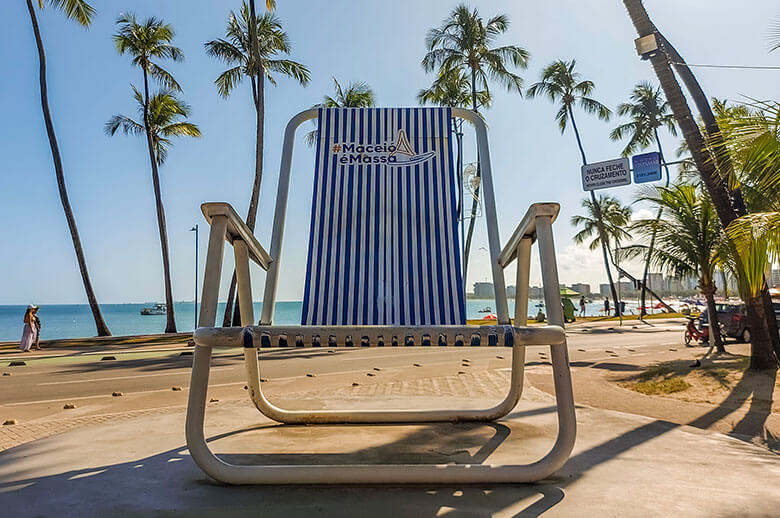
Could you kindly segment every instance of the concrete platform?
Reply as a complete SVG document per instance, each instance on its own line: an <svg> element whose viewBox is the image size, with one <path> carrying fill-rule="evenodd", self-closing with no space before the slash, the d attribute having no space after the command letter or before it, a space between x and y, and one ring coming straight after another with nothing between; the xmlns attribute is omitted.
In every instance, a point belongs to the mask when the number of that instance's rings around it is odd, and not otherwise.
<svg viewBox="0 0 780 518"><path fill-rule="evenodd" d="M43 516L297 516L308 514L328 516L600 516L776 516L780 505L780 455L726 436L633 415L588 408L578 408L579 438L571 459L554 478L534 485L371 487L227 487L211 481L193 464L184 445L184 411L88 427L28 443L0 453L0 515L12 517ZM238 463L480 463L528 462L549 449L555 430L554 400L528 386L522 402L509 417L493 424L401 426L279 426L262 417L248 401L227 401L209 404L207 434L215 451ZM380 397L381 407L432 407L431 397ZM377 406L377 398L355 398L310 402L320 408ZM460 406L487 406L491 400L448 398L442 403ZM303 407L307 402L296 399L282 402L292 407Z"/></svg>

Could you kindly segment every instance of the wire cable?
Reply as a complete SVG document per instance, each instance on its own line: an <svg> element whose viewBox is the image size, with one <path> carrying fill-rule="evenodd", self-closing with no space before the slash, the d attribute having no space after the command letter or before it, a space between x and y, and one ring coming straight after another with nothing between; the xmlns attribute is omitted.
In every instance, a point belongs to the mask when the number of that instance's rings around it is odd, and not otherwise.
<svg viewBox="0 0 780 518"><path fill-rule="evenodd" d="M677 62L672 62L671 65L692 67L711 68L740 69L772 70L780 70L780 66L759 66L737 65L728 65L706 64L693 64Z"/></svg>

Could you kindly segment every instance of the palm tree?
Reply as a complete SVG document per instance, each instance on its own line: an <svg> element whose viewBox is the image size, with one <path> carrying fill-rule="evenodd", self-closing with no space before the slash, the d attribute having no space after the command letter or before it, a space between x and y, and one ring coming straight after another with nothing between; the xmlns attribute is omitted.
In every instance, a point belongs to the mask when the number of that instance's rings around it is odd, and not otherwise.
<svg viewBox="0 0 780 518"><path fill-rule="evenodd" d="M471 87L468 77L463 70L449 70L441 69L437 78L429 88L420 90L417 97L421 105L430 104L447 107L461 107L466 108L472 104ZM457 155L456 164L459 182L458 213L460 219L463 215L463 140L462 119L453 119L453 131L456 137ZM477 94L477 102L479 106L489 107L491 102L490 93L486 90L479 90ZM464 275L464 284L466 280Z"/></svg>
<svg viewBox="0 0 780 518"><path fill-rule="evenodd" d="M171 44L174 34L173 28L161 20L151 17L139 23L133 13L124 13L117 18L118 31L113 37L116 49L120 55L131 54L133 64L141 68L143 77L143 93L139 96L142 109L142 125L146 138L151 168L163 265L167 312L166 333L176 333L166 222L161 193L158 166L162 157L157 152L158 148L152 132L154 128L150 103L149 79L150 75L170 91L181 91L180 87L171 74L152 60L169 59L180 62L183 58L183 51ZM137 100L139 92L133 87Z"/></svg>
<svg viewBox="0 0 780 518"><path fill-rule="evenodd" d="M677 135L674 117L670 110L669 105L664 99L659 87L654 87L648 82L640 82L635 87L630 97L630 102L619 104L617 111L618 115L631 117L631 121L617 126L610 134L610 138L614 141L621 140L626 136L631 136L622 154L627 157L639 150L647 148L651 143L655 142L662 163L665 162L658 132L659 127L665 127L673 136ZM650 259L655 240L651 237L648 253L645 262L643 273L641 290L640 317L646 314L646 285L650 263ZM666 176L666 188L670 183L670 175L668 166L664 165ZM660 206L655 219L660 219L663 210Z"/></svg>
<svg viewBox="0 0 780 518"><path fill-rule="evenodd" d="M773 23L770 27L769 40L770 52L780 49L780 18L773 22Z"/></svg>
<svg viewBox="0 0 780 518"><path fill-rule="evenodd" d="M313 108L353 108L370 107L375 106L375 95L371 87L365 82L354 81L349 83L345 89L334 76L333 78L335 98L329 95L325 95L322 102L313 106ZM316 129L306 133L305 140L307 145L311 146L315 143L317 136L317 131Z"/></svg>
<svg viewBox="0 0 780 518"><path fill-rule="evenodd" d="M95 323L97 336L110 336L111 334L103 318L90 278L84 253L75 219L70 203L64 177L64 170L49 104L47 78L46 59L41 32L35 9L31 0L26 0L35 38L39 60L39 76L41 105L55 170L55 175L61 203L64 211L86 295ZM82 0L48 0L49 5L64 12L67 18L74 20L82 26L87 27L91 24L95 11L88 3ZM43 0L38 0L38 7L42 9L44 5Z"/></svg>
<svg viewBox="0 0 780 518"><path fill-rule="evenodd" d="M528 97L545 96L555 103L559 103L559 107L556 117L560 131L564 133L570 120L582 159L582 164L586 165L587 161L578 129L576 123L573 110L575 103L587 113L596 115L599 119L608 121L612 112L604 105L590 96L595 87L594 83L589 80L582 80L580 74L575 71L576 60L569 61L557 60L542 70L540 81L532 85L527 91ZM616 315L619 315L618 295L612 277L608 261L607 240L600 240L612 296L616 306ZM590 191L590 206L594 211L594 216L598 221L602 218L600 211L602 204L598 202L593 191ZM607 223L601 222L602 227Z"/></svg>
<svg viewBox="0 0 780 518"><path fill-rule="evenodd" d="M613 241L617 249L621 240L630 239L631 235L625 230L630 221L632 212L630 207L622 206L616 198L608 195L599 195L597 199L593 196L583 199L581 204L587 214L572 216L571 221L572 226L583 228L573 238L576 244L581 244L593 237L588 246L592 252L601 246L605 268L612 292L615 309L615 316L619 316L621 312L617 293L615 289L610 267L611 243Z"/></svg>
<svg viewBox="0 0 780 518"><path fill-rule="evenodd" d="M151 96L148 102L148 115L149 133L152 137L155 160L158 166L165 162L173 137L199 137L201 133L197 125L186 121L190 113L190 107L180 99L176 95L172 90L163 89ZM146 134L146 127L143 121L145 102L144 94L132 86L134 100L138 103L138 109L142 119L138 121L123 115L115 115L105 124L105 132L112 137L119 129L126 135L134 135L138 136Z"/></svg>
<svg viewBox="0 0 780 518"><path fill-rule="evenodd" d="M529 53L524 49L515 45L493 47L496 38L507 31L509 26L509 17L503 13L484 21L476 8L471 9L464 4L459 4L450 14L440 27L431 29L426 36L426 46L428 51L422 61L423 68L429 73L438 67L443 71L440 75L453 71L461 71L470 78L471 106L476 113L480 108L478 91L489 92L489 80L500 82L510 91L515 91L522 94L522 78L508 69L508 65L524 70L528 65ZM476 216L478 207L479 185L474 189L474 197L464 251L463 280L467 279L468 261ZM481 177L481 168L477 159L476 179Z"/></svg>
<svg viewBox="0 0 780 518"><path fill-rule="evenodd" d="M471 84L467 75L461 69L451 70L441 69L437 77L429 88L420 90L417 97L418 101L422 104L430 104L447 107L461 107L466 108L472 105L472 99ZM490 92L486 90L478 90L476 94L478 106L489 107L491 102Z"/></svg>
<svg viewBox="0 0 780 518"><path fill-rule="evenodd" d="M728 152L724 152L719 129L702 89L678 53L652 22L641 0L622 0L639 37L654 36L660 51L648 53L647 57L657 76L704 185L710 197L722 227L726 228L736 219L744 213L739 191L731 192L726 178L732 169ZM763 289L757 297L746 293L745 299L748 323L751 329L751 368L756 369L776 368L775 354L780 354L780 338L775 330L777 326L767 291ZM672 69L671 61L678 64L674 66L689 90L704 121L709 143L704 139Z"/></svg>
<svg viewBox="0 0 780 518"><path fill-rule="evenodd" d="M248 227L254 231L262 177L265 103L264 94L266 78L275 87L276 81L273 74L278 74L291 77L304 86L308 84L311 75L304 65L281 56L289 55L291 48L289 37L283 30L280 20L269 11L258 18L254 13L254 3L250 2L249 6L244 2L239 13L230 12L224 38L217 39L205 43L206 54L217 58L230 66L215 81L219 94L225 98L229 97L234 88L245 78L249 78L251 86L252 100L256 115L255 148L255 174L246 221ZM230 325L230 316L233 311L233 302L235 290L235 272L231 281L225 313L224 325ZM233 320L237 325L240 320L237 303Z"/></svg>
<svg viewBox="0 0 780 518"><path fill-rule="evenodd" d="M658 187L646 192L639 199L653 204L664 212L664 218L638 220L631 226L632 230L647 239L656 241L658 245L652 249L645 245L637 244L622 248L619 254L629 258L650 254L652 263L675 277L697 277L698 288L706 300L712 339L718 352L725 352L720 332L713 332L720 329L715 306L715 271L720 261L719 250L723 245L723 235L710 198L696 186L688 184L677 184L670 187Z"/></svg>

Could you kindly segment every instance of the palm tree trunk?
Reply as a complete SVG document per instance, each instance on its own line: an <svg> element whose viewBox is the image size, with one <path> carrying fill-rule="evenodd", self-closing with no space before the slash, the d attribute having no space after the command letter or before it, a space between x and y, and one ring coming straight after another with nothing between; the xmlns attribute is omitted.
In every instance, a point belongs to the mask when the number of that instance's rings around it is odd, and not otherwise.
<svg viewBox="0 0 780 518"><path fill-rule="evenodd" d="M646 257L645 262L642 280L640 310L640 320L646 313L646 302L647 280L649 271L649 267L656 237L656 231L653 230L649 247ZM661 163L664 163L664 167L666 174L666 178L665 187L668 188L670 183L670 175L668 165L666 165L658 132L656 127L654 131L655 138ZM655 218L656 224L660 219L664 209L659 209Z"/></svg>
<svg viewBox="0 0 780 518"><path fill-rule="evenodd" d="M246 223L250 230L254 231L259 203L259 197L262 179L263 167L264 127L264 78L259 72L252 80L253 99L256 112L256 135L255 168L254 182L247 216ZM228 302L223 323L224 327L230 325L231 307L235 306L232 312L232 326L240 326L240 309L237 298L234 304L234 296L236 284L235 270L228 295Z"/></svg>
<svg viewBox="0 0 780 518"><path fill-rule="evenodd" d="M712 200L722 226L727 227L738 215L733 204L724 178L719 174L714 157L710 156L696 121L693 116L677 80L664 52L657 52L649 59L657 76L704 184ZM769 315L766 310L762 296L756 297L747 296L745 301L748 312L748 321L752 336L751 368L762 369L776 368L777 364L774 355L780 356L780 339L771 335L769 329ZM657 32L644 7L641 0L623 0L625 6L639 36L643 37ZM660 46L664 47L664 38L660 37L658 42Z"/></svg>
<svg viewBox="0 0 780 518"><path fill-rule="evenodd" d="M733 164L727 147L714 114L706 96L700 84L676 48L658 31L659 36L663 43L662 48L666 54L669 61L675 62L675 69L685 85L695 104L704 124L706 132L706 139L716 166L724 178L734 173ZM780 336L772 302L766 285L757 295L763 302L763 309L759 309L759 317L765 320L769 330L769 335L776 358L780 361ZM726 187L731 195L736 215L742 216L748 213L740 188L730 189L727 183Z"/></svg>
<svg viewBox="0 0 780 518"><path fill-rule="evenodd" d="M474 191L471 212L471 216L466 236L466 240L464 248L464 259L463 276L464 286L467 281L467 274L470 251L479 201L480 184L478 183ZM478 113L478 109L476 91L476 70L472 68L471 73L472 109ZM479 181L481 178L481 168L479 150L477 150L477 158L476 177Z"/></svg>
<svg viewBox="0 0 780 518"><path fill-rule="evenodd" d="M48 100L45 53L39 26L32 1L27 0L27 5L30 16L36 42L39 59L39 73L41 104L48 138L53 159L58 190L73 244L82 280L90 308L95 322L97 336L112 336L103 318L88 272L86 261L74 215L71 208L64 178L64 172Z"/></svg>
<svg viewBox="0 0 780 518"><path fill-rule="evenodd" d="M603 257L609 285L614 304L615 316L620 316L620 307L616 287L615 287L610 267L609 254L607 250L606 240L606 236L601 235L600 239ZM587 160L576 123L572 108L569 105L568 109L569 115L575 135L579 150L580 151L583 165L587 165ZM601 210L593 190L589 191L595 214L600 226L604 226L602 218Z"/></svg>
<svg viewBox="0 0 780 518"><path fill-rule="evenodd" d="M608 238L609 237L602 234L600 239L604 263L614 304L614 316L621 316L621 314L617 292L613 279L609 265L610 264L608 248L605 243Z"/></svg>
<svg viewBox="0 0 780 518"><path fill-rule="evenodd" d="M173 299L166 223L161 193L158 167L152 134L149 126L148 109L149 96L148 75L145 67L143 71L144 81L144 97L143 110L144 124L151 167L159 234L161 246L165 287L166 309L166 324L165 333L177 333Z"/></svg>
<svg viewBox="0 0 780 518"><path fill-rule="evenodd" d="M709 335L711 342L718 352L722 353L726 352L722 339L720 331L720 325L718 317L714 297L716 289L713 281L706 282L702 281L700 287L701 292L705 297L708 314Z"/></svg>

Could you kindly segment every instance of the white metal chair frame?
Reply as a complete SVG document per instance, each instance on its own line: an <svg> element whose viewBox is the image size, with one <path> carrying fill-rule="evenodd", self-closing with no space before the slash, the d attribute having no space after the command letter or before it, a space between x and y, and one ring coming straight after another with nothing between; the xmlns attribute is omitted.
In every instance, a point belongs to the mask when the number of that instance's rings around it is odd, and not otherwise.
<svg viewBox="0 0 780 518"><path fill-rule="evenodd" d="M532 205L504 248L500 248L486 126L478 113L453 107L451 116L469 120L476 129L481 169L493 282L495 288L498 326L273 326L273 319L288 194L294 136L297 128L306 121L317 117L317 109L304 110L292 118L286 127L272 233L270 254L265 251L233 209L227 203L204 203L202 210L211 227L199 318L200 327L194 334L195 347L186 421L187 444L193 459L203 471L216 480L233 484L299 484L452 483L529 482L544 478L560 468L568 458L576 438L576 422L552 230L559 208L557 203L541 203ZM284 423L413 423L459 421L491 421L507 415L516 405L522 392L525 349L527 345L550 345L558 418L558 434L552 449L539 461L526 465L322 465L294 466L232 465L216 457L206 443L203 429L212 347L244 347L249 394L256 407L269 418ZM474 410L294 411L281 408L270 402L261 389L257 348L282 344L293 347L366 346L384 345L385 337L401 345L423 345L441 335L447 336L447 345L466 344L472 337L484 344L512 347L512 372L509 392L499 404L491 408ZM225 240L233 244L242 328L214 328ZM533 241L538 241L549 326L527 327L527 309L531 248ZM255 327L249 270L250 258L267 272L260 325ZM510 324L503 271L517 257L515 325Z"/></svg>

